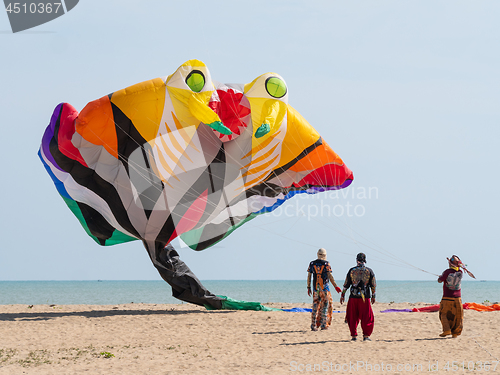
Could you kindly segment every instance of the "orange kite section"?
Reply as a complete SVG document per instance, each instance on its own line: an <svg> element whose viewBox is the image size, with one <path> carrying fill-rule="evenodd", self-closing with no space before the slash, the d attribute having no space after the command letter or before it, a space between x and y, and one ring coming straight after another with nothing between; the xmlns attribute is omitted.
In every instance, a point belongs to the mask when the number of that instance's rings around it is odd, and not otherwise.
<svg viewBox="0 0 500 375"><path fill-rule="evenodd" d="M112 155L118 160L117 139L115 126L111 104L107 95L97 100L88 103L78 116L75 123L76 132L78 132L84 139L93 144L102 146Z"/></svg>

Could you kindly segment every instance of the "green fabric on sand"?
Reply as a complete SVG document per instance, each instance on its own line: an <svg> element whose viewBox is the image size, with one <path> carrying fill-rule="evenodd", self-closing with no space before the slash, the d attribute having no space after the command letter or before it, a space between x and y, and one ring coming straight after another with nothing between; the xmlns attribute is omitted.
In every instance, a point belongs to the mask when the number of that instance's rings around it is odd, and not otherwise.
<svg viewBox="0 0 500 375"><path fill-rule="evenodd" d="M267 307L258 302L250 302L238 300L233 299L226 296L218 295L216 296L223 299L222 304L222 310L243 310L266 311L283 311L280 309ZM213 307L209 305L205 305L206 310L214 310Z"/></svg>

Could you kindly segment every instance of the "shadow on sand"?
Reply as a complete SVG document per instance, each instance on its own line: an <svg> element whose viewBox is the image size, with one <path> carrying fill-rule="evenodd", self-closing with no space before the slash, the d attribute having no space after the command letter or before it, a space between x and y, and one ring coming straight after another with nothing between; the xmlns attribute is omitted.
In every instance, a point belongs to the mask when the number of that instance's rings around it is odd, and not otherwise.
<svg viewBox="0 0 500 375"><path fill-rule="evenodd" d="M52 312L39 312L35 311L31 312L4 313L0 313L0 321L30 321L49 320L67 317L74 317L97 318L119 316L142 316L161 315L170 316L175 315L202 314L206 313L215 314L224 314L233 313L236 311L228 310L213 310L209 311L193 310L175 310L171 309L167 310L134 310L104 309L99 310L83 311L76 311L60 312L56 311Z"/></svg>
<svg viewBox="0 0 500 375"><path fill-rule="evenodd" d="M253 332L252 334L271 334L276 334L293 333L305 333L308 331L304 330L298 330L296 331L284 331L266 332Z"/></svg>
<svg viewBox="0 0 500 375"><path fill-rule="evenodd" d="M321 341L310 341L291 343L283 343L279 345L282 346L286 346L305 345L317 344L334 343L348 343L352 341L350 340L323 340Z"/></svg>

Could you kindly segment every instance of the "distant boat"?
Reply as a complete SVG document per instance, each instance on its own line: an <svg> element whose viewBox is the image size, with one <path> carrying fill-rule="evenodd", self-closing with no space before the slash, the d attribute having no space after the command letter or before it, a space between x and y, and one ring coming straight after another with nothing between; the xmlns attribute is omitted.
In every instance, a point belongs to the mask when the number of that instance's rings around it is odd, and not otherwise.
<svg viewBox="0 0 500 375"><path fill-rule="evenodd" d="M97 280L98 282L102 282L102 280Z"/></svg>

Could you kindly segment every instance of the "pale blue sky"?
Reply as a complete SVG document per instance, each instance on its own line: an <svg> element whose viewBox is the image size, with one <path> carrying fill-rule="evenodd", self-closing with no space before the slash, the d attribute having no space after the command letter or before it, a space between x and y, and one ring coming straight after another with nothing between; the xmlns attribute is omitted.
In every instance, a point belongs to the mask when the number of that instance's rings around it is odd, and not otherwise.
<svg viewBox="0 0 500 375"><path fill-rule="evenodd" d="M145 80L170 74L187 59L200 59L207 64L215 81L244 84L271 70L286 78L290 102L318 131L354 172L355 182L336 199L331 193L293 199L283 206L288 211L254 219L215 247L198 253L182 247L178 252L200 279L302 279L319 246L327 248L335 279L342 279L359 251L363 251L379 279L431 279L435 277L408 267L382 254L381 250L432 273L439 273L447 267L446 257L457 253L479 279L498 280L499 230L498 208L500 117L500 3L496 1L421 0L295 1L108 1L82 0L71 12L51 22L27 31L12 35L6 13L0 11L0 123L2 128L1 167L2 173L0 223L0 280L160 279L140 241L109 247L100 247L89 238L59 196L37 156L41 137L56 104L67 101L80 111L86 103L114 91ZM321 204L358 207L357 215L307 217L307 207L321 208Z"/></svg>

